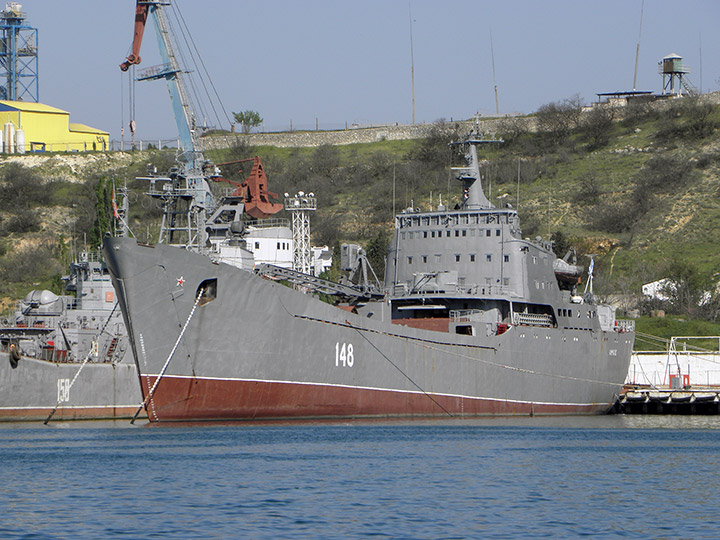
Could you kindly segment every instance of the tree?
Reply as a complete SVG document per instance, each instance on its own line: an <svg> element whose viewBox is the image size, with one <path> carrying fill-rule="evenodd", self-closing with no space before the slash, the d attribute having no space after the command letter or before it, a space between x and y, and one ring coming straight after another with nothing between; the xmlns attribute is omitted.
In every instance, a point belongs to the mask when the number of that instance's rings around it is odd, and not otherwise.
<svg viewBox="0 0 720 540"><path fill-rule="evenodd" d="M368 260L369 263L379 280L382 282L385 274L386 258L389 240L389 233L384 227L378 231L375 237L368 242L366 251Z"/></svg>
<svg viewBox="0 0 720 540"><path fill-rule="evenodd" d="M100 246L105 233L111 232L113 210L112 209L112 182L106 178L99 178L95 186L95 218L90 233L90 244L93 246Z"/></svg>
<svg viewBox="0 0 720 540"><path fill-rule="evenodd" d="M551 238L553 245L553 250L557 258L562 258L572 249L572 245L570 239L561 231L559 230L552 233Z"/></svg>
<svg viewBox="0 0 720 540"><path fill-rule="evenodd" d="M238 113L236 112L232 112L235 122L240 124L241 126L242 133L247 134L251 131L252 128L262 124L263 119L257 111L247 110Z"/></svg>
<svg viewBox="0 0 720 540"><path fill-rule="evenodd" d="M595 150L607 145L611 136L615 112L614 108L610 106L595 106L586 117L584 123L585 137L589 144L589 150Z"/></svg>
<svg viewBox="0 0 720 540"><path fill-rule="evenodd" d="M665 272L668 281L662 292L668 297L671 311L680 314L693 314L702 303L707 295L706 291L712 287L712 281L708 275L704 274L691 262L677 258L673 258L665 266Z"/></svg>
<svg viewBox="0 0 720 540"><path fill-rule="evenodd" d="M555 102L542 105L536 112L537 126L539 131L547 136L552 143L559 144L563 142L568 138L572 131L580 126L580 121L582 109L582 99L577 95L560 102Z"/></svg>

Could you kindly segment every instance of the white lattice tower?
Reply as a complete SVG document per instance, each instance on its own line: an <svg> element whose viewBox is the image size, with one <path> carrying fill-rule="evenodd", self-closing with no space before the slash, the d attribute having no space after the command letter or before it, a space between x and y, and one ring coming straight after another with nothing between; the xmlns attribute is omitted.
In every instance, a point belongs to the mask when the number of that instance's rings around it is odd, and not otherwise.
<svg viewBox="0 0 720 540"><path fill-rule="evenodd" d="M285 196L285 209L293 213L293 217L292 222L294 249L293 269L302 273L309 274L313 273L312 254L310 243L310 225L309 212L316 210L316 200L313 193L307 194L301 191L296 196L292 197Z"/></svg>

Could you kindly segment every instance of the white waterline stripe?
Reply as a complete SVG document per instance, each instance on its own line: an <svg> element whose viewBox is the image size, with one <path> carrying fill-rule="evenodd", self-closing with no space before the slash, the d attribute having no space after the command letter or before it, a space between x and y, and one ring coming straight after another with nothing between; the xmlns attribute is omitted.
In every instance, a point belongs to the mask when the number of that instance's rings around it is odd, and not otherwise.
<svg viewBox="0 0 720 540"><path fill-rule="evenodd" d="M122 408L126 407L135 409L136 404L130 404L126 405L77 405L59 406L57 410L94 409L99 409ZM55 405L49 405L45 406L30 406L8 407L0 407L0 410L31 410L52 409Z"/></svg>

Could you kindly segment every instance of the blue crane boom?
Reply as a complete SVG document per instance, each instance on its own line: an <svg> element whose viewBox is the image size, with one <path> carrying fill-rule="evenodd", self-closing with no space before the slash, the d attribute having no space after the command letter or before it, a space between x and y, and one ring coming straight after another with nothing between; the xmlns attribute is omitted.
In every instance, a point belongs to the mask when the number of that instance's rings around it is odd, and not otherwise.
<svg viewBox="0 0 720 540"><path fill-rule="evenodd" d="M163 64L150 69L137 80L166 79L179 136L179 152L177 158L181 170L169 178L173 193L179 194L187 203L185 213L188 220L181 226L174 223L165 224L165 216L162 231L170 231L167 236L172 243L173 232L181 230L185 233L187 245L204 245L207 234L203 225L207 215L213 211L216 204L208 183L205 170L209 165L199 148L195 118L183 77L186 73L181 67L176 56L171 32L163 11L163 6L171 5L170 1L137 0L132 52L120 66L121 70L126 71L131 65L141 63L140 49L148 16L153 20L157 35L160 54ZM175 216L178 212L174 209L165 214ZM161 232L160 242L165 241L165 233Z"/></svg>

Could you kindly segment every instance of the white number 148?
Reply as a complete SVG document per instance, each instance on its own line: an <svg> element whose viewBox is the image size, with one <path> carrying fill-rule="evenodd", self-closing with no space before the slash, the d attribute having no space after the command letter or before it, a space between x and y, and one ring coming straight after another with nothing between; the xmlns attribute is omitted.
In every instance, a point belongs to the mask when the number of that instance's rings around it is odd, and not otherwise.
<svg viewBox="0 0 720 540"><path fill-rule="evenodd" d="M354 361L354 351L352 343L341 343L337 342L335 349L335 363L336 367L342 366L343 367L353 367Z"/></svg>

